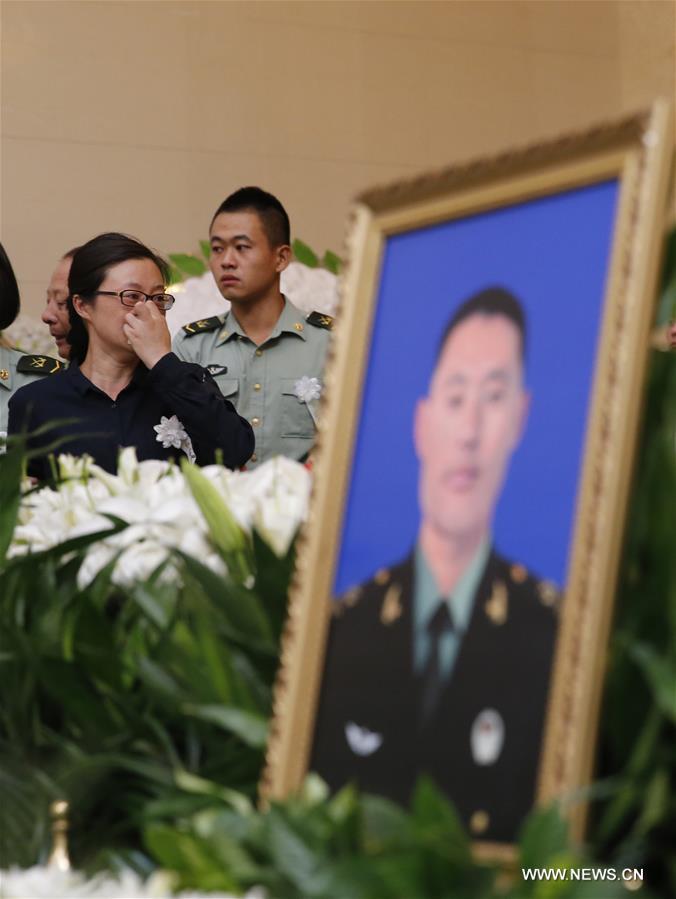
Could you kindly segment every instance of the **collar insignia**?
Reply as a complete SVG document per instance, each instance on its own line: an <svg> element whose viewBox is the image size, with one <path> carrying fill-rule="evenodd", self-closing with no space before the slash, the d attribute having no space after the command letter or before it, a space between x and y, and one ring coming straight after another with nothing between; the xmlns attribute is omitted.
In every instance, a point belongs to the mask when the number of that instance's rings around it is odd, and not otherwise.
<svg viewBox="0 0 676 899"><path fill-rule="evenodd" d="M508 611L508 595L506 586L503 581L495 581L492 590L491 595L484 607L486 613L493 623L498 626L504 624L507 619Z"/></svg>
<svg viewBox="0 0 676 899"><path fill-rule="evenodd" d="M333 317L329 315L316 311L312 311L306 318L306 320L309 324L326 329L331 330L333 326Z"/></svg>
<svg viewBox="0 0 676 899"><path fill-rule="evenodd" d="M48 356L33 354L23 355L18 361L16 368L17 372L35 374L52 374L61 370L66 366L60 361Z"/></svg>
<svg viewBox="0 0 676 899"><path fill-rule="evenodd" d="M222 324L220 317L216 316L205 319L201 319L190 323L183 326L182 330L188 336L198 333L206 332L214 330Z"/></svg>
<svg viewBox="0 0 676 899"><path fill-rule="evenodd" d="M380 615L380 619L383 624L387 626L393 623L399 619L402 613L401 596L402 589L400 585L396 584L391 584L387 590L381 608Z"/></svg>

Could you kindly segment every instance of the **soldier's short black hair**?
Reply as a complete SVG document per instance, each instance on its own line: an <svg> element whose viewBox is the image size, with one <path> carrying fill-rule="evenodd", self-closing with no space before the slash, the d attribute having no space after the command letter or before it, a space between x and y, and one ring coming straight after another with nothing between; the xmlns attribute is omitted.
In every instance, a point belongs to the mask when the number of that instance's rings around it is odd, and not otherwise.
<svg viewBox="0 0 676 899"><path fill-rule="evenodd" d="M501 286L491 286L474 294L462 303L447 323L439 343L435 362L438 362L448 339L453 331L465 320L475 315L492 316L502 316L515 325L519 333L520 341L520 353L522 361L525 365L527 333L526 317L521 303L514 294Z"/></svg>
<svg viewBox="0 0 676 899"><path fill-rule="evenodd" d="M4 249L0 243L0 331L12 324L18 314L20 306L20 296L17 281L10 261Z"/></svg>
<svg viewBox="0 0 676 899"><path fill-rule="evenodd" d="M280 201L273 195L256 186L247 186L239 189L227 197L217 209L211 221L211 226L219 214L246 211L253 211L258 215L271 247L275 247L290 244L290 223L288 215Z"/></svg>

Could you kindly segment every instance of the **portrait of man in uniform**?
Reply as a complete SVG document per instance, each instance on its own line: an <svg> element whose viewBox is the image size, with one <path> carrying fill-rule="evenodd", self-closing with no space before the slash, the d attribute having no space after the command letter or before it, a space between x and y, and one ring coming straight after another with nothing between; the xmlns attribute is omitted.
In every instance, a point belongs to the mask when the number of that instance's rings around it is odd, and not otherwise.
<svg viewBox="0 0 676 899"><path fill-rule="evenodd" d="M472 837L493 842L513 842L524 817L533 805L556 632L559 595L554 585L528 570L523 560L504 557L493 538L494 518L511 459L519 445L528 420L530 397L526 384L527 322L521 301L504 287L489 287L460 303L443 330L426 394L417 400L411 427L418 468L419 524L416 539L405 557L376 570L368 580L343 592L334 605L310 764L334 790L349 782L407 805L419 774L427 773L455 804Z"/></svg>

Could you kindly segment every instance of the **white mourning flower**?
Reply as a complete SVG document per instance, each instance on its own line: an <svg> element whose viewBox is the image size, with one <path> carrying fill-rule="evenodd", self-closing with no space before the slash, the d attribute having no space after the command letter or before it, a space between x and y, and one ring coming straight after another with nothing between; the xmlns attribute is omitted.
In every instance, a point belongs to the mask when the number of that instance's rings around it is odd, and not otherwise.
<svg viewBox="0 0 676 899"><path fill-rule="evenodd" d="M294 383L294 392L297 398L302 402L308 403L319 398L321 394L321 385L318 378L304 375Z"/></svg>
<svg viewBox="0 0 676 899"><path fill-rule="evenodd" d="M196 462L196 457L191 440L182 423L175 414L170 417L161 416L160 424L153 426L157 434L156 440L161 443L164 448L174 447L183 451L191 463Z"/></svg>
<svg viewBox="0 0 676 899"><path fill-rule="evenodd" d="M294 393L299 401L305 403L314 423L317 427L317 421L315 411L311 404L318 400L321 394L321 384L318 378L304 375L294 383Z"/></svg>

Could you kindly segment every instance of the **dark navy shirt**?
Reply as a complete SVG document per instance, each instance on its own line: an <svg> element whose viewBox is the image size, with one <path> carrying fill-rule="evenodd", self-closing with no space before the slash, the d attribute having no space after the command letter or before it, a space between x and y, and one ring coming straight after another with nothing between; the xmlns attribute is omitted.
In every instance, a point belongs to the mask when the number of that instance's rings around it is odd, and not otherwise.
<svg viewBox="0 0 676 899"><path fill-rule="evenodd" d="M85 377L73 361L67 370L27 385L16 392L10 400L8 434L29 433L28 449L44 449L44 454L29 460L28 473L41 479L50 478L51 472L47 456L49 452L91 455L102 468L115 473L119 448L135 446L138 460L182 458L182 451L174 447L163 447L154 428L165 417L177 416L191 440L198 465L215 463L219 449L224 464L231 468L237 468L245 464L253 452L255 443L252 427L223 396L211 375L199 365L181 361L171 352L160 359L150 371L140 362L130 382L114 400ZM49 422L57 423L44 434L33 433ZM49 447L57 440L61 441L57 447Z"/></svg>

